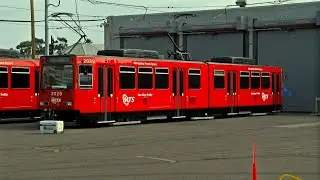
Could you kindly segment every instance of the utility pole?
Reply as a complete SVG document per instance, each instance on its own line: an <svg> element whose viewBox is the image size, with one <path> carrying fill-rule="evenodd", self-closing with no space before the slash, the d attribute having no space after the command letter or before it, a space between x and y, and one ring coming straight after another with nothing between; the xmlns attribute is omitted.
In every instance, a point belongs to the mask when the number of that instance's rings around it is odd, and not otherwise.
<svg viewBox="0 0 320 180"><path fill-rule="evenodd" d="M31 17L31 36L32 52L32 59L35 59L36 53L36 49L35 34L35 25L34 10L34 0L30 0Z"/></svg>
<svg viewBox="0 0 320 180"><path fill-rule="evenodd" d="M48 1L50 0L45 0L45 56L48 56L49 54L49 35L48 20L48 11L49 3Z"/></svg>

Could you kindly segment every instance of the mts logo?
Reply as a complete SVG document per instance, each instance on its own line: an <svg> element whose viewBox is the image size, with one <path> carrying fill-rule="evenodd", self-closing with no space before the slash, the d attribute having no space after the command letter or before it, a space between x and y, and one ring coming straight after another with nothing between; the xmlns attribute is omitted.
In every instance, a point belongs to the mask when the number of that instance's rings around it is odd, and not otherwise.
<svg viewBox="0 0 320 180"><path fill-rule="evenodd" d="M135 100L135 97L131 97L126 95L127 94L123 94L122 96L122 100L124 104L124 105L129 106L131 102L132 104Z"/></svg>

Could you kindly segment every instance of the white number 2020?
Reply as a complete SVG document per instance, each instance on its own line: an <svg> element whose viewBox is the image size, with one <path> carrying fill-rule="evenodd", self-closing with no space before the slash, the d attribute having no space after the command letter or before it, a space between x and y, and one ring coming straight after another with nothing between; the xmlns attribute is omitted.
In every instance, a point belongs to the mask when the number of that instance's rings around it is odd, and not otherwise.
<svg viewBox="0 0 320 180"><path fill-rule="evenodd" d="M62 92L51 92L51 96L62 96Z"/></svg>

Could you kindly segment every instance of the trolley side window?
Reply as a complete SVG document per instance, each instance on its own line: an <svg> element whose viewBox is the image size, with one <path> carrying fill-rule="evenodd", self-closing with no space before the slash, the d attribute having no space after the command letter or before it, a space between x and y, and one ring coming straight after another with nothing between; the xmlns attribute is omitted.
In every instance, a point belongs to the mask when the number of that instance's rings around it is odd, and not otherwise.
<svg viewBox="0 0 320 180"><path fill-rule="evenodd" d="M260 73L258 72L251 72L251 89L259 89L260 87Z"/></svg>
<svg viewBox="0 0 320 180"><path fill-rule="evenodd" d="M158 89L168 89L169 87L169 69L167 68L156 68L155 71L155 88Z"/></svg>
<svg viewBox="0 0 320 180"><path fill-rule="evenodd" d="M11 88L16 89L26 89L30 88L30 69L28 68L17 67L13 67L11 70Z"/></svg>
<svg viewBox="0 0 320 180"><path fill-rule="evenodd" d="M188 76L188 85L189 89L200 89L201 87L201 70L199 69L189 69Z"/></svg>
<svg viewBox="0 0 320 180"><path fill-rule="evenodd" d="M114 83L113 80L114 79L113 76L113 68L110 68L109 66L108 71L108 88L107 86L108 90L108 97L112 97L110 96L113 95L114 92L113 91L114 88L113 83Z"/></svg>
<svg viewBox="0 0 320 180"><path fill-rule="evenodd" d="M93 77L92 70L92 66L90 65L80 65L79 68L79 88L84 89L88 89L92 88L93 84L93 80L92 75Z"/></svg>
<svg viewBox="0 0 320 180"><path fill-rule="evenodd" d="M249 89L249 83L250 73L248 72L240 72L240 89Z"/></svg>
<svg viewBox="0 0 320 180"><path fill-rule="evenodd" d="M261 88L264 89L269 89L270 87L270 73L266 72L263 72L262 75L261 84Z"/></svg>
<svg viewBox="0 0 320 180"><path fill-rule="evenodd" d="M6 67L0 67L0 89L4 88L8 88L8 68Z"/></svg>
<svg viewBox="0 0 320 180"><path fill-rule="evenodd" d="M119 78L120 84L119 82L120 89L134 89L135 87L135 67L126 67L122 66L122 68L121 66L119 70L120 73Z"/></svg>
<svg viewBox="0 0 320 180"><path fill-rule="evenodd" d="M34 70L35 76L35 83L34 81L35 89L35 93L39 93L39 70L37 69Z"/></svg>
<svg viewBox="0 0 320 180"><path fill-rule="evenodd" d="M172 72L172 92L174 96L177 94L177 71L175 68Z"/></svg>
<svg viewBox="0 0 320 180"><path fill-rule="evenodd" d="M224 89L225 87L225 74L224 70L214 70L214 89Z"/></svg>
<svg viewBox="0 0 320 180"><path fill-rule="evenodd" d="M141 89L152 89L153 85L153 69L148 67L139 67L138 70L138 88Z"/></svg>

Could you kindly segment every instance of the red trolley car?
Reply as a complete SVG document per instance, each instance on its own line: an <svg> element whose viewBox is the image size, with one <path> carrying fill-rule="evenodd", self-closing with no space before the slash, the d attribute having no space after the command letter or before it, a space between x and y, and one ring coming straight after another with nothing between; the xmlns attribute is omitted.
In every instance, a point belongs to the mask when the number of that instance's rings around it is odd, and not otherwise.
<svg viewBox="0 0 320 180"><path fill-rule="evenodd" d="M40 58L41 82L40 89L40 108L59 119L66 121L93 122L104 122L111 123L157 119L166 119L206 117L222 114L237 114L259 112L270 112L280 110L282 104L281 81L282 68L278 67L225 63L171 60L153 59L143 56L145 58L121 57L113 55L111 56L44 56Z"/></svg>
<svg viewBox="0 0 320 180"><path fill-rule="evenodd" d="M38 96L39 72L39 60L8 59L0 58L0 115L0 119L5 118L35 117L39 117L40 115Z"/></svg>

